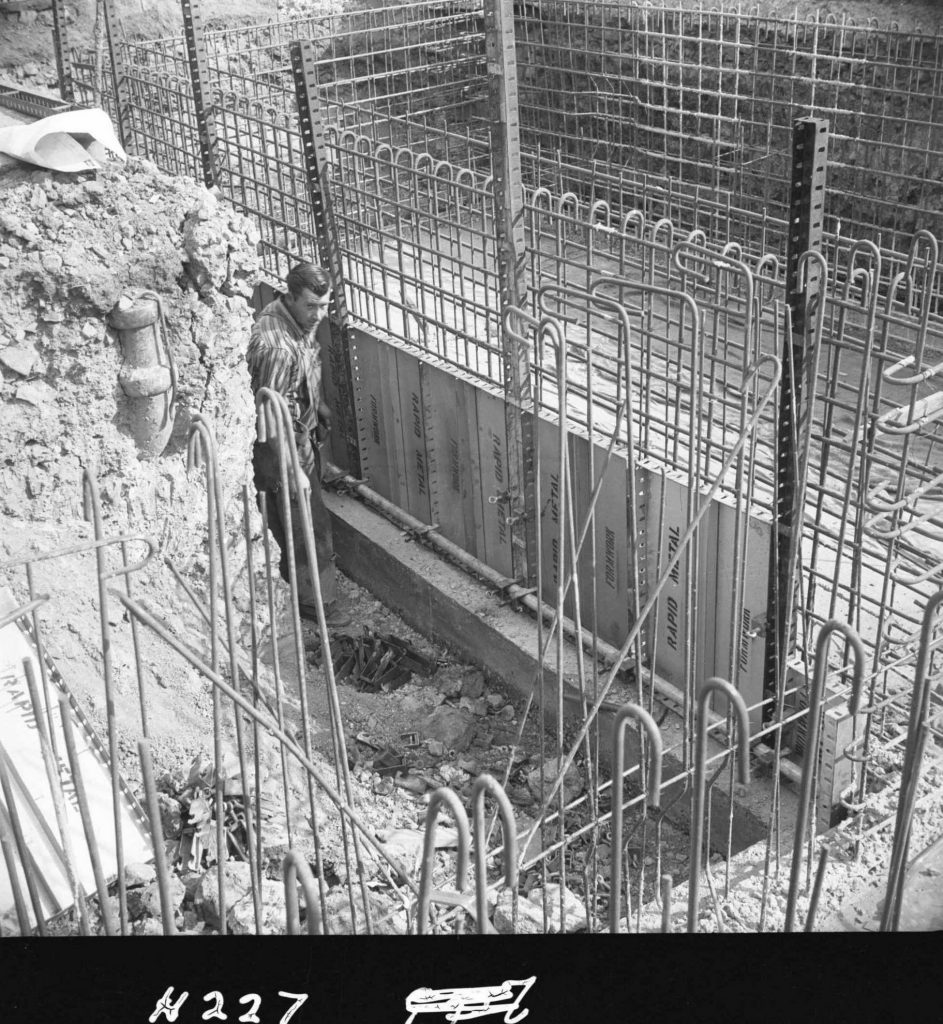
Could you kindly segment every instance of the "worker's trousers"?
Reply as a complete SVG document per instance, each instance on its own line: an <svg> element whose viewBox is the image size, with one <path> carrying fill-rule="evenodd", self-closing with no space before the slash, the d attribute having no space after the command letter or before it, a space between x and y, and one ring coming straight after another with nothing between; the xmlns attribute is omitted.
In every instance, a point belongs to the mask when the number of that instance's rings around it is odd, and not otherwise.
<svg viewBox="0 0 943 1024"><path fill-rule="evenodd" d="M285 582L289 581L287 524L290 520L292 537L291 542L297 573L299 602L303 605L315 605L314 584L307 557L300 507L292 482L289 463L289 495L281 486L278 450L273 440L264 443L256 441L253 451L253 470L258 503L261 511L263 493L267 496L268 527L280 550L279 571ZM330 515L323 501L321 486L321 467L319 451L308 435L295 433L300 463L310 483L310 508L323 604L330 605L336 598L333 541Z"/></svg>

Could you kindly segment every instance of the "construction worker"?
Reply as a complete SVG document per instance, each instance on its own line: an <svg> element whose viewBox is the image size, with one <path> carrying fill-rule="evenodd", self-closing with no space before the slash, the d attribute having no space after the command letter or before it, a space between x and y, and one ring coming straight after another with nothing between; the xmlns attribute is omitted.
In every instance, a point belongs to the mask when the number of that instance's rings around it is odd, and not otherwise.
<svg viewBox="0 0 943 1024"><path fill-rule="evenodd" d="M251 332L247 358L253 393L264 387L280 392L286 399L295 428L295 440L300 463L310 483L310 507L327 628L342 628L352 621L337 605L331 519L322 499L319 442L325 438L331 426L331 411L322 397L320 348L315 336L319 322L327 315L330 299L331 281L324 269L307 261L292 267L286 279L287 292L268 304L259 314ZM314 581L308 565L297 494L284 495L280 482L279 453L274 437L263 443L256 440L253 450L253 469L260 510L263 492L268 495L268 525L281 551L279 569L283 580L289 580L286 522L290 515L301 617L317 621Z"/></svg>

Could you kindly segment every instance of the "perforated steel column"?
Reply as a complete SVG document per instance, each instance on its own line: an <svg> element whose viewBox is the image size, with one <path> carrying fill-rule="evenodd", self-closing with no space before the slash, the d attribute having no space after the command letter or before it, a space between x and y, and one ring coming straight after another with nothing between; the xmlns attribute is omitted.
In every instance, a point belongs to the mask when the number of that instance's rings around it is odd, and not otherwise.
<svg viewBox="0 0 943 1024"><path fill-rule="evenodd" d="M215 120L201 13L198 0L180 0L184 25L187 54L196 115L204 184L209 188L218 183L218 170L216 164L217 142Z"/></svg>
<svg viewBox="0 0 943 1024"><path fill-rule="evenodd" d="M325 378L330 377L332 392L329 398L333 413L333 459L340 467L357 477L361 475L350 346L350 333L343 264L329 187L327 146L323 122L320 115L317 92L317 77L314 48L309 40L291 43L291 61L310 197L313 210L319 261L329 269L333 283L330 313L330 341L322 356L325 367Z"/></svg>
<svg viewBox="0 0 943 1024"><path fill-rule="evenodd" d="M793 335L784 342L779 410L774 542L771 546L770 597L770 635L767 649L766 686L773 689L783 677L786 659L795 647L794 595L797 582L796 567L803 519L804 477L808 467L798 464L799 440L805 433L811 413L811 384L805 380L810 367L810 308L822 288L811 263L807 280L800 280L799 263L804 252L822 250L828 131L827 120L805 117L794 122L793 159L787 251L787 293Z"/></svg>
<svg viewBox="0 0 943 1024"><path fill-rule="evenodd" d="M65 14L64 0L52 0L53 30L53 36L60 96L70 103L74 102L74 92L71 57L69 50Z"/></svg>
<svg viewBox="0 0 943 1024"><path fill-rule="evenodd" d="M133 151L131 144L132 129L130 119L130 92L124 65L124 58L118 39L118 23L115 8L115 0L103 0L104 20L112 73L116 110L116 127L119 140L126 151Z"/></svg>
<svg viewBox="0 0 943 1024"><path fill-rule="evenodd" d="M521 171L517 68L512 0L485 0L486 51L491 119L491 145L502 323L501 332L506 403L508 518L511 528L513 575L526 585L532 585L535 569L535 523L533 461L533 417L523 415L532 402L528 354L526 348L504 329L504 316L511 307L525 308L527 289L525 273L524 204Z"/></svg>

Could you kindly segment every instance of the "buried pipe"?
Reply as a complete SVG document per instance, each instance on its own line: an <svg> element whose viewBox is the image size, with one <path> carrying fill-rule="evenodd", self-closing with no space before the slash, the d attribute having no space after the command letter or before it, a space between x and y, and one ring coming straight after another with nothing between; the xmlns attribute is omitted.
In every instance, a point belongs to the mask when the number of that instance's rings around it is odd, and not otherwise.
<svg viewBox="0 0 943 1024"><path fill-rule="evenodd" d="M155 459L164 451L173 430L177 382L176 369L169 345L160 296L151 291L123 294L107 317L108 326L118 335L124 360L118 374L118 381L126 400L123 424L135 442L142 458Z"/></svg>

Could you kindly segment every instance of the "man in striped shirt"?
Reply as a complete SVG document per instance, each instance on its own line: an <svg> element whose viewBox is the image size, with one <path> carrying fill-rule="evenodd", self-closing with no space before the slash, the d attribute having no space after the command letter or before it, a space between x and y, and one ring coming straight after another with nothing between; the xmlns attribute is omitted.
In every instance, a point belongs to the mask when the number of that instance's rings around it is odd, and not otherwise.
<svg viewBox="0 0 943 1024"><path fill-rule="evenodd" d="M318 444L331 428L331 412L321 393L321 359L315 331L328 312L331 281L323 269L309 262L294 265L286 279L287 292L267 305L259 315L252 330L247 355L253 393L264 387L280 392L287 401L294 425L299 461L310 482L310 505L322 598L328 628L340 628L350 624L350 618L337 608L331 520L321 494L321 465ZM317 621L314 581L308 565L297 494L285 495L281 486L278 447L273 437L266 442L255 441L253 452L254 480L261 509L263 494L268 494L268 524L281 552L279 567L282 578L289 581L287 522L290 517L301 616Z"/></svg>

